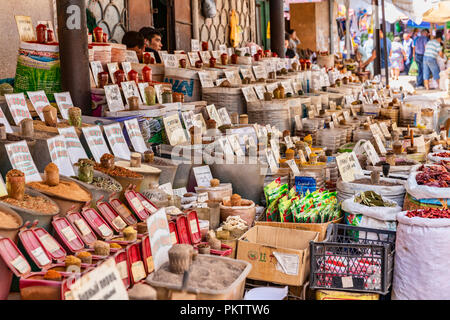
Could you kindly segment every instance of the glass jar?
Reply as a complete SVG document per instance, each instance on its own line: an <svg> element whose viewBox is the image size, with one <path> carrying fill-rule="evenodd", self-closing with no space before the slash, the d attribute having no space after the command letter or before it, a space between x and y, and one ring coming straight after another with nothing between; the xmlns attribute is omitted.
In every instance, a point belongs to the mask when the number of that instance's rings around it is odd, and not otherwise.
<svg viewBox="0 0 450 320"><path fill-rule="evenodd" d="M162 101L163 99L162 103L173 103L172 92L171 90L166 90L162 92Z"/></svg>
<svg viewBox="0 0 450 320"><path fill-rule="evenodd" d="M103 33L102 42L107 43L108 41L108 34L107 33Z"/></svg>
<svg viewBox="0 0 450 320"><path fill-rule="evenodd" d="M128 98L128 105L130 110L139 110L139 98L135 96L133 96Z"/></svg>
<svg viewBox="0 0 450 320"><path fill-rule="evenodd" d="M208 42L204 41L202 43L202 51L208 51L208 46L209 48Z"/></svg>
<svg viewBox="0 0 450 320"><path fill-rule="evenodd" d="M39 24L36 28L37 42L42 44L46 42L46 33L47 27L43 24Z"/></svg>
<svg viewBox="0 0 450 320"><path fill-rule="evenodd" d="M152 69L149 67L148 66L144 66L143 70L142 68L143 81L146 82L151 82L152 80Z"/></svg>
<svg viewBox="0 0 450 320"><path fill-rule="evenodd" d="M149 86L144 89L145 94L146 104L149 105L155 105L156 103L156 92L153 86Z"/></svg>
<svg viewBox="0 0 450 320"><path fill-rule="evenodd" d="M137 85L138 83L138 77L139 73L134 70L132 70L128 72L128 81L134 81Z"/></svg>
<svg viewBox="0 0 450 320"><path fill-rule="evenodd" d="M143 63L146 64L150 64L151 54L149 52L145 52L143 55Z"/></svg>
<svg viewBox="0 0 450 320"><path fill-rule="evenodd" d="M221 55L221 64L223 65L227 65L228 61L228 54L224 53Z"/></svg>
<svg viewBox="0 0 450 320"><path fill-rule="evenodd" d="M78 171L78 179L83 182L89 183L93 183L94 171L94 165L92 161L87 159L80 159L78 163L79 166Z"/></svg>
<svg viewBox="0 0 450 320"><path fill-rule="evenodd" d="M94 32L95 43L96 42L103 42L103 29L101 27L97 27L93 30Z"/></svg>
<svg viewBox="0 0 450 320"><path fill-rule="evenodd" d="M183 93L173 92L172 96L173 100L173 102L179 102L183 103L184 101L184 95Z"/></svg>
<svg viewBox="0 0 450 320"><path fill-rule="evenodd" d="M24 199L25 191L25 177L24 173L18 170L13 169L8 172L6 176L6 186L7 192L9 197L21 201Z"/></svg>
<svg viewBox="0 0 450 320"><path fill-rule="evenodd" d="M202 61L200 60L199 60L195 62L195 68L201 69L203 65Z"/></svg>
<svg viewBox="0 0 450 320"><path fill-rule="evenodd" d="M233 64L237 64L238 56L237 54L233 54L231 57L231 63Z"/></svg>
<svg viewBox="0 0 450 320"><path fill-rule="evenodd" d="M47 42L50 43L54 42L55 41L54 36L53 30L49 30L51 29L47 30Z"/></svg>
<svg viewBox="0 0 450 320"><path fill-rule="evenodd" d="M185 68L187 67L187 63L186 59L180 59L179 62L181 68Z"/></svg>
<svg viewBox="0 0 450 320"><path fill-rule="evenodd" d="M98 87L100 88L104 88L104 86L108 85L109 80L109 76L108 72L104 71L99 73L98 74Z"/></svg>
<svg viewBox="0 0 450 320"><path fill-rule="evenodd" d="M216 64L217 60L213 57L211 57L209 61L209 67L211 68L215 68L216 66Z"/></svg>
<svg viewBox="0 0 450 320"><path fill-rule="evenodd" d="M77 127L81 127L82 123L82 113L80 108L76 107L72 107L68 109L69 121L69 125Z"/></svg>

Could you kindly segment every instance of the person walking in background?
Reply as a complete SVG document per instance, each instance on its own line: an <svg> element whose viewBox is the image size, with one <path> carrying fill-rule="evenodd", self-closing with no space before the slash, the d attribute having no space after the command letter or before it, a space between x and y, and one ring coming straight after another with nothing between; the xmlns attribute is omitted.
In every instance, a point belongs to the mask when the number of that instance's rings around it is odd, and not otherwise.
<svg viewBox="0 0 450 320"><path fill-rule="evenodd" d="M289 47L290 41L290 36L287 32L285 35L285 54L286 58L290 58L291 59L296 57L296 52L292 49Z"/></svg>
<svg viewBox="0 0 450 320"><path fill-rule="evenodd" d="M389 57L391 64L391 71L393 80L398 80L400 73L400 72L404 70L404 62L407 58L407 56L400 39L400 37L396 36L398 37L395 37L391 47L391 51L390 52Z"/></svg>
<svg viewBox="0 0 450 320"><path fill-rule="evenodd" d="M373 66L373 62L376 58L376 52L373 39L369 44L369 40L365 42L368 43L366 48L366 44L364 45L366 52L371 52L371 55L369 59L364 62L360 62L360 66L363 70L367 67L371 68L371 70L374 70ZM380 56L381 64L381 75L389 76L390 75L385 75L385 70L384 47L384 40L383 42L384 35L381 29L379 33L380 35L380 44L381 58ZM389 38L386 38L386 44L388 56L387 62L385 63L388 63L388 67L390 67L390 63L389 54L391 50L391 42Z"/></svg>
<svg viewBox="0 0 450 320"><path fill-rule="evenodd" d="M424 86L423 71L423 62L424 58L425 46L429 40L428 35L429 32L428 29L423 29L425 30L422 30L421 34L415 41L415 45L413 51L413 56L418 66L418 74L416 82L416 88L420 88Z"/></svg>
<svg viewBox="0 0 450 320"><path fill-rule="evenodd" d="M291 29L288 31L289 39L289 49L291 49L295 52L297 52L297 48L300 44L301 43L300 40L297 35L295 30Z"/></svg>
<svg viewBox="0 0 450 320"><path fill-rule="evenodd" d="M411 34L410 34L406 32L403 35L403 41L402 43L403 49L406 54L406 59L404 65L404 71L407 75L409 71L410 66L412 62L413 57L414 43L413 39L411 38Z"/></svg>
<svg viewBox="0 0 450 320"><path fill-rule="evenodd" d="M424 83L426 89L429 90L430 86L429 85L429 80L431 74L434 80L439 82L440 76L439 77L440 69L437 62L437 56L443 57L443 51L441 46L443 33L442 30L438 30L434 39L427 42L425 46L424 58L423 63L424 67L423 71Z"/></svg>

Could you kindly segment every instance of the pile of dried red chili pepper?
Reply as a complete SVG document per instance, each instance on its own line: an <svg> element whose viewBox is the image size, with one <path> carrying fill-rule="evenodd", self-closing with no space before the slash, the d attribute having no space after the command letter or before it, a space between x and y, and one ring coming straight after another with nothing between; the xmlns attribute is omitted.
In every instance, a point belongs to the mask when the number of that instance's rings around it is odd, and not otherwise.
<svg viewBox="0 0 450 320"><path fill-rule="evenodd" d="M449 209L428 208L424 209L416 210L406 212L408 213L405 215L410 218L415 217L427 218L431 219L446 218L450 218L450 209Z"/></svg>
<svg viewBox="0 0 450 320"><path fill-rule="evenodd" d="M445 158L450 158L450 153L448 152L441 152L443 153L439 153L433 154L433 156Z"/></svg>
<svg viewBox="0 0 450 320"><path fill-rule="evenodd" d="M430 166L428 167L423 165L419 168L419 172L416 176L416 180L419 185L423 185L433 187L438 187L445 188L450 187L450 173L447 167L439 165L435 166Z"/></svg>

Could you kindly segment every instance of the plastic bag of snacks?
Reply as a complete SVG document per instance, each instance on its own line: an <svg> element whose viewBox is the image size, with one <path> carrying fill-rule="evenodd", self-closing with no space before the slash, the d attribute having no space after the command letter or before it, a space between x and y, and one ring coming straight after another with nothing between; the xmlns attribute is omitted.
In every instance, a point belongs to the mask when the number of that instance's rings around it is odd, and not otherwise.
<svg viewBox="0 0 450 320"><path fill-rule="evenodd" d="M338 219L341 215L340 205L336 197L336 192L323 191L322 188L311 193L307 192L303 197L297 197L293 199L291 208L294 222L299 223L324 223Z"/></svg>
<svg viewBox="0 0 450 320"><path fill-rule="evenodd" d="M288 194L288 184L281 184L281 180L282 179L278 178L263 188L266 200L267 206L266 215L267 221L279 221L280 217L278 204L281 199Z"/></svg>

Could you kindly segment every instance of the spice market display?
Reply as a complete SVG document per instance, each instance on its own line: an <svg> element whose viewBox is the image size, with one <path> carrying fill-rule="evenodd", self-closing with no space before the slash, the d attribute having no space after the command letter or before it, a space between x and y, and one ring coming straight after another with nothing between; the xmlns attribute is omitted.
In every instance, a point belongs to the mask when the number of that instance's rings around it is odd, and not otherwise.
<svg viewBox="0 0 450 320"><path fill-rule="evenodd" d="M44 72L49 78L26 86L22 80L11 90L0 91L0 299L43 300L72 300L99 299L114 288L114 294L109 299L153 300L231 300L252 299L317 300L340 299L400 300L450 299L450 276L448 256L450 249L450 121L440 121L449 112L444 101L385 84L379 76L369 78L351 58L321 50L302 49L300 57L280 58L276 53L251 43L244 47L214 47L193 38L191 51L146 52L138 56L125 45L106 41L106 32L98 25L88 37L92 114L85 116L83 106L72 105L71 92L62 92L59 70ZM43 33L44 24L38 25L36 41L20 41L17 73L24 73L23 59L40 60L43 66L58 63L61 53L52 33ZM96 294L89 290L108 273L117 279ZM189 91L179 83L190 83Z"/></svg>

